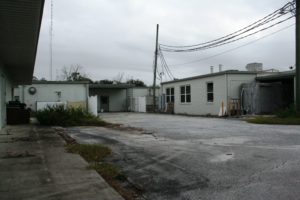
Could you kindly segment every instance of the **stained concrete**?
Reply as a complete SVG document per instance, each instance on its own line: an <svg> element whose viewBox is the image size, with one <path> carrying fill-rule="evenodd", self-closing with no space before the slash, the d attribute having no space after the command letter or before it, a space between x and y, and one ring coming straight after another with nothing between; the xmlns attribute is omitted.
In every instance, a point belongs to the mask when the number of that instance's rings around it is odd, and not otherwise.
<svg viewBox="0 0 300 200"><path fill-rule="evenodd" d="M122 123L126 126L144 128L144 131L137 132L114 130L97 127L76 127L67 129L68 133L82 143L100 143L110 146L113 150L114 154L111 161L120 166L131 181L138 187L144 190L144 194L147 199L164 200L197 200L201 199L218 200L290 200L298 199L300 195L300 156L300 126L278 126L249 124L243 121L236 120L153 114L118 113L100 114L107 121L118 123Z"/></svg>
<svg viewBox="0 0 300 200"><path fill-rule="evenodd" d="M104 181L102 177L97 174L94 170L87 170L85 166L89 165L79 155L67 153L64 148L65 142L51 128L26 125L21 126L8 126L0 131L0 200L26 200L41 199L50 200L54 199L65 200L119 200L123 199Z"/></svg>

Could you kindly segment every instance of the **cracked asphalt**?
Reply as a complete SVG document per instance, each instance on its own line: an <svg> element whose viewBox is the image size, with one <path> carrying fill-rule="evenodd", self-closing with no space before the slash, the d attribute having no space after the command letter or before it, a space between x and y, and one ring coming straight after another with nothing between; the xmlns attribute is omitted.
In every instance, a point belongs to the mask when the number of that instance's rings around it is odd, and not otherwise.
<svg viewBox="0 0 300 200"><path fill-rule="evenodd" d="M132 127L143 128L144 131L135 130L126 131L116 130L99 127L73 127L66 130L70 135L82 143L100 143L109 146L114 153L110 161L121 167L124 172L132 183L144 191L144 198L154 200L198 200L202 199L217 200L291 200L300 199L300 126L262 125L249 124L240 120L153 114L127 113L105 113L100 115L104 120L115 123L120 123Z"/></svg>

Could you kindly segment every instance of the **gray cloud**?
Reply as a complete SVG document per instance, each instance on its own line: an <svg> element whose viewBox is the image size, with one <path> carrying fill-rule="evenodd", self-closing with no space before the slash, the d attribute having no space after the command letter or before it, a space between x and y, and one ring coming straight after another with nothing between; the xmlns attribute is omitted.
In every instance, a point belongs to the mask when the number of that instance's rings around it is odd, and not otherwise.
<svg viewBox="0 0 300 200"><path fill-rule="evenodd" d="M84 71L95 80L114 77L119 73L124 73L124 77L131 77L143 79L147 84L151 84L153 77L152 67L155 42L155 32L156 24L160 23L160 33L159 42L168 44L177 45L193 44L207 41L228 34L261 18L284 5L287 0L267 0L261 1L239 0L224 1L220 0L211 1L205 0L191 0L187 1L177 0L155 0L151 1L137 0L91 0L87 1L79 0L54 0L54 8L53 73L59 73L61 67L76 64L84 65ZM170 66L175 77L183 77L192 76L209 72L209 66L223 64L225 69L238 69L243 70L245 65L250 62L263 62L266 69L275 67L281 70L287 70L289 66L294 64L294 53L295 47L294 26L279 33L247 46L223 55L192 64L179 66ZM241 45L273 32L295 22L291 20L268 31L233 44L222 47L200 52L186 53L164 53L168 64L178 64L208 57ZM35 69L35 76L49 78L49 43L50 1L46 1Z"/></svg>

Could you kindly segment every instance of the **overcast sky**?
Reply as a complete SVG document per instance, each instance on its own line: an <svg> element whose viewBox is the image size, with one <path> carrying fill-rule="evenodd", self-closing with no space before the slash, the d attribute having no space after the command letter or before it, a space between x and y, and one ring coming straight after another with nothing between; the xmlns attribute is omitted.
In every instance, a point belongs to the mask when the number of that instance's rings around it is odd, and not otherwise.
<svg viewBox="0 0 300 200"><path fill-rule="evenodd" d="M287 0L263 0L259 1L247 0L184 0L153 0L149 1L143 0L53 0L54 4L53 11L53 80L59 75L63 66L79 65L83 66L83 70L92 80L113 79L120 73L124 74L124 79L130 78L141 79L147 84L151 84L153 79L153 60L155 45L156 24L160 24L159 42L164 44L177 45L189 45L203 42L223 36L235 31L271 13L288 2ZM229 45L204 51L189 53L165 53L166 60L175 78L181 78L209 73L211 66L223 65L223 70L235 69L244 70L247 63L256 62L262 62L265 69L275 68L281 70L288 70L289 66L294 65L295 37L295 25L251 44L222 55L191 64L179 65L180 64L213 56L220 53L240 46L275 32L296 22L292 19L267 31ZM46 0L45 4L34 76L49 79L50 75L49 31L50 23L50 0ZM169 77L163 77L164 82Z"/></svg>

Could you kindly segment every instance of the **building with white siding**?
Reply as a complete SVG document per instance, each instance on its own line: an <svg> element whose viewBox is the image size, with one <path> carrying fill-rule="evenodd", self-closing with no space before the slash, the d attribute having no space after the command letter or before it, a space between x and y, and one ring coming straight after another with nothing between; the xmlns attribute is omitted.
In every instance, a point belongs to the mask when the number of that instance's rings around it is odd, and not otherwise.
<svg viewBox="0 0 300 200"><path fill-rule="evenodd" d="M41 106L46 104L50 105L58 103L62 103L67 106L72 107L81 107L84 109L88 108L89 88L89 81L33 81L31 85L22 85L15 89L14 94L14 98L27 105L27 107L34 111L38 109L39 105Z"/></svg>
<svg viewBox="0 0 300 200"><path fill-rule="evenodd" d="M250 83L254 81L258 72L232 70L228 70L215 73L186 78L165 82L161 85L163 93L164 105L162 106L164 111L168 110L168 106L171 106L173 113L178 114L201 115L220 115L218 114L224 115L226 111L229 115L233 110L238 112L240 100L241 84Z"/></svg>
<svg viewBox="0 0 300 200"><path fill-rule="evenodd" d="M20 84L30 84L32 80L37 49L40 29L44 5L44 0L29 0L23 1L1 0L0 3L0 22L1 26L0 37L0 129L6 125L7 118L6 115L6 106L8 102L13 100L13 86Z"/></svg>

